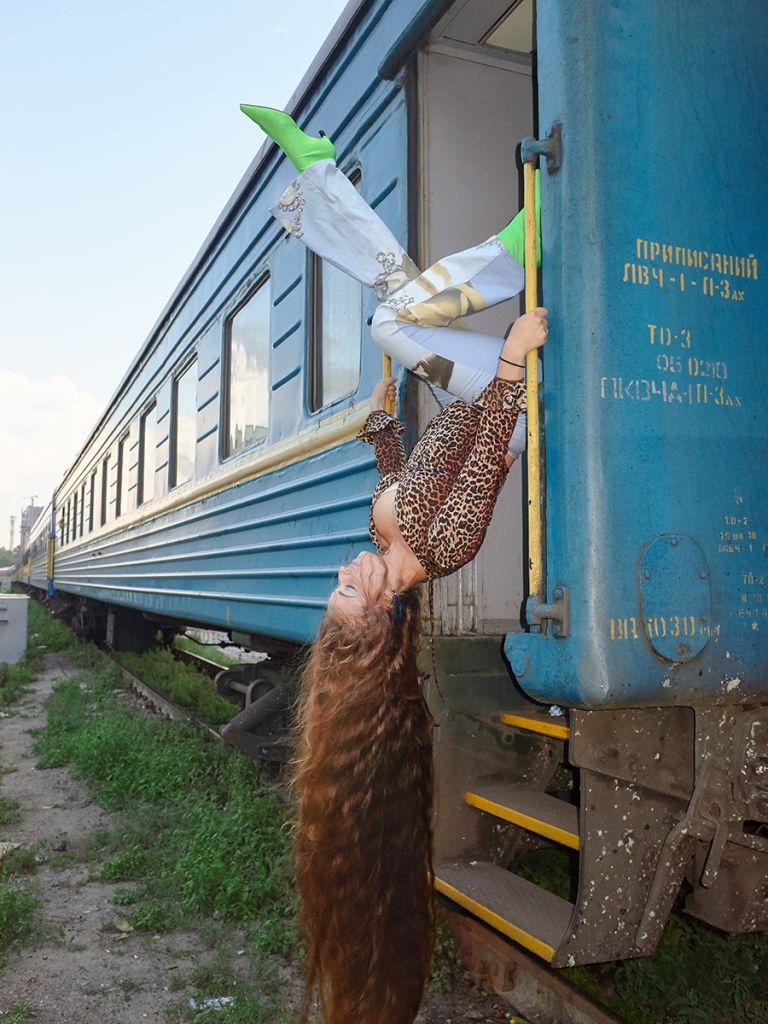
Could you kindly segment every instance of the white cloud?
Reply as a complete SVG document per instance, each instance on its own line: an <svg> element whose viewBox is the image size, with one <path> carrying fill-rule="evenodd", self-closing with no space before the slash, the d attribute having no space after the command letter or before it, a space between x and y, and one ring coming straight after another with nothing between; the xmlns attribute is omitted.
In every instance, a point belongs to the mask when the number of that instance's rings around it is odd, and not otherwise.
<svg viewBox="0 0 768 1024"><path fill-rule="evenodd" d="M46 506L52 492L79 451L103 410L103 401L83 391L68 376L58 375L44 379L34 379L25 373L0 370L0 547L9 544L9 519L12 514L17 517L15 538L18 543L20 510L33 494L37 496L37 504Z"/></svg>

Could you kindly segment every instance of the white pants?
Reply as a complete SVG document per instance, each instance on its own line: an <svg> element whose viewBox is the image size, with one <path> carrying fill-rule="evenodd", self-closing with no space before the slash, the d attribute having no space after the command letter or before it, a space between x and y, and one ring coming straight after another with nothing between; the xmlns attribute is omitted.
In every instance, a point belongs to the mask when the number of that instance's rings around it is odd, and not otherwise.
<svg viewBox="0 0 768 1024"><path fill-rule="evenodd" d="M278 221L313 252L374 291L380 303L372 319L372 336L377 345L399 363L437 387L471 403L495 375L503 340L467 330L459 318L513 298L524 286L524 271L496 235L474 247L442 259L421 274L395 237L331 159L311 164L285 191L271 211ZM509 450L522 451L525 446L525 418L520 416Z"/></svg>

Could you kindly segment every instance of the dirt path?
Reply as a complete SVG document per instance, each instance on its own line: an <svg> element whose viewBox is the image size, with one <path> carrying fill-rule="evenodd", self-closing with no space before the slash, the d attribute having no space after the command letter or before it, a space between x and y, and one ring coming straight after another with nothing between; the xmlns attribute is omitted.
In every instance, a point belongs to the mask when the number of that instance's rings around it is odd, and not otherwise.
<svg viewBox="0 0 768 1024"><path fill-rule="evenodd" d="M66 768L38 770L31 749L34 739L29 732L46 724L43 702L58 681L71 673L65 658L50 654L43 670L14 716L0 719L0 766L16 770L0 776L0 793L19 804L20 821L0 828L0 841L10 841L40 852L42 861L33 877L41 902L42 937L39 944L10 957L0 976L0 1015L15 1003L26 1002L36 1008L35 1024L133 1024L145 1020L162 1023L172 1009L174 1020L195 986L185 984L192 968L219 955L195 932L170 932L157 936L121 931L122 915L111 901L115 889L127 887L94 880L89 875L98 872L98 865L78 859L95 830L113 827L117 823L92 800L84 787L71 777ZM468 1021L503 1022L510 1009L462 984L453 994L427 996L417 1024L461 1024ZM278 966L281 990L295 1006L301 989L298 971L290 965ZM226 934L235 957L239 936L230 932Z"/></svg>
<svg viewBox="0 0 768 1024"><path fill-rule="evenodd" d="M42 703L57 681L70 673L63 658L49 655L45 670L32 686L17 715L0 721L0 764L17 770L2 777L2 794L18 803L21 820L2 829L2 839L41 849L46 858L34 875L40 893L43 943L10 959L0 978L0 1011L17 1002L28 1002L38 1009L35 1024L92 1024L97 1021L131 1024L141 1020L162 1021L164 1009L180 1002L179 992L170 991L174 976L183 970L197 944L193 934L171 933L155 939L130 933L125 938L117 927L121 914L110 902L116 886L88 879L94 866L71 861L67 854L79 853L95 830L115 824L65 768L36 770L29 730L46 724ZM57 867L57 857L68 866Z"/></svg>

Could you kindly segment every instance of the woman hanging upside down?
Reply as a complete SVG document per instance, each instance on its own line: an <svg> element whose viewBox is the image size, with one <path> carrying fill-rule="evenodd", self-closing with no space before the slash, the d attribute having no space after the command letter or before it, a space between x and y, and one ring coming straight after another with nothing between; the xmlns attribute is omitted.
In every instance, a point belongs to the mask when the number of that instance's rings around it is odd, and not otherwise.
<svg viewBox="0 0 768 1024"><path fill-rule="evenodd" d="M307 972L305 1020L316 998L321 1024L410 1024L417 1014L429 968L433 939L431 880L432 722L421 692L417 668L419 633L418 584L456 571L478 553L510 463L508 445L525 403L523 376L526 355L547 341L546 309L537 309L517 319L504 340L459 329L456 319L513 297L523 286L522 222L519 215L500 233L480 245L444 259L420 275L401 246L334 163L335 151L328 137L308 137L280 110L242 105L244 112L281 146L300 174L272 209L275 216L313 251L374 290L380 301L371 325L375 343L407 368L457 396L431 423L407 460L401 441L402 425L384 411L388 394L394 396L394 378L383 378L372 395L371 412L358 437L374 446L380 479L373 496L369 533L379 553L363 552L341 570L305 669L300 706L301 741L295 775L298 804L296 867Z"/></svg>

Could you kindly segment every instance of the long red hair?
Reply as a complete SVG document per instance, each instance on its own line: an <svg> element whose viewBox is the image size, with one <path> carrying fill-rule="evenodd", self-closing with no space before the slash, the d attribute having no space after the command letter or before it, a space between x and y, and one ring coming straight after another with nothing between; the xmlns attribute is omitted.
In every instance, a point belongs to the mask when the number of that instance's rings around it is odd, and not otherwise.
<svg viewBox="0 0 768 1024"><path fill-rule="evenodd" d="M431 880L432 722L419 687L416 658L419 638L419 605L415 590L401 595L397 619L381 607L372 607L350 626L325 616L304 671L299 717L301 736L294 783L298 798L296 870L300 902L300 933L305 946L306 990L304 1021L315 1001L322 1024L410 1024L417 1014L430 965L434 934Z"/></svg>

